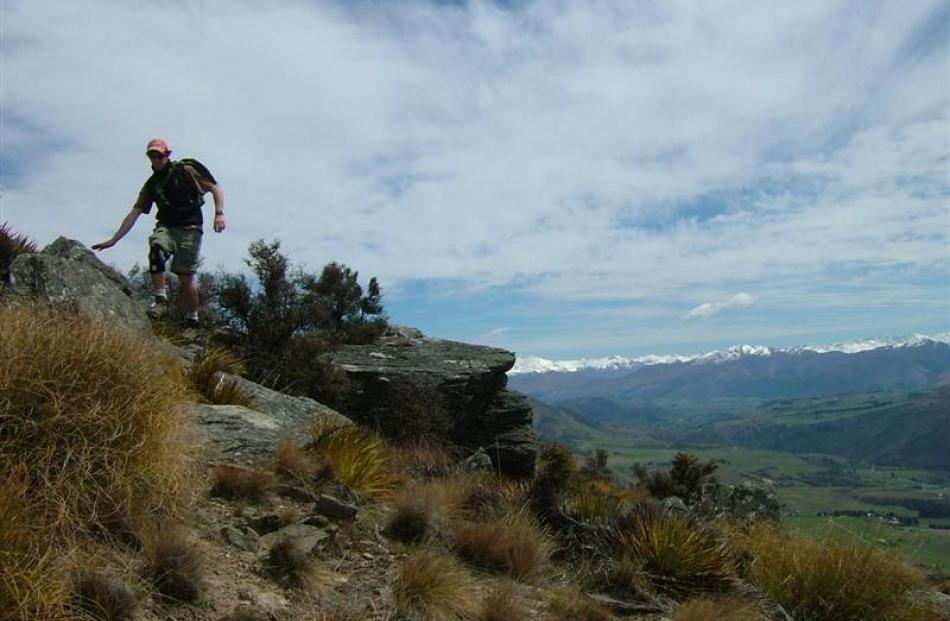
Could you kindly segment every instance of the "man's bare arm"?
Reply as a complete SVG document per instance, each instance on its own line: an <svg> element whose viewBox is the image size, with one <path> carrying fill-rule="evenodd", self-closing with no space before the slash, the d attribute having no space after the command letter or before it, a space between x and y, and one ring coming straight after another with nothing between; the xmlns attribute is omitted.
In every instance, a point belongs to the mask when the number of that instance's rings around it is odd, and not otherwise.
<svg viewBox="0 0 950 621"><path fill-rule="evenodd" d="M138 207L138 201L125 217L114 235L108 240L93 245L92 250L103 250L111 247L115 244L130 231L138 218L144 211Z"/></svg>

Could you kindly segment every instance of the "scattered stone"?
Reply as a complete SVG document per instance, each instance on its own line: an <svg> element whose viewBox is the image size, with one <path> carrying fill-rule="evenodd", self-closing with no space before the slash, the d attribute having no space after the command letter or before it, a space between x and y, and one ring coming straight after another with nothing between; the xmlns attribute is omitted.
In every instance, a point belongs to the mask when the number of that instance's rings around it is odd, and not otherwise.
<svg viewBox="0 0 950 621"><path fill-rule="evenodd" d="M680 498L675 496L664 498L660 503L664 511L669 512L677 512L684 513L688 512L688 508L684 501Z"/></svg>
<svg viewBox="0 0 950 621"><path fill-rule="evenodd" d="M271 547L275 542L287 539L293 540L305 555L311 555L320 542L326 539L330 536L328 532L323 529L313 526L305 524L295 524L282 528L277 531L264 536L262 540L267 548Z"/></svg>
<svg viewBox="0 0 950 621"><path fill-rule="evenodd" d="M274 618L278 618L289 606L288 600L282 596L276 593L259 590L251 586L243 586L238 591L238 599L249 604L253 607L259 609L266 614Z"/></svg>
<svg viewBox="0 0 950 621"><path fill-rule="evenodd" d="M309 525L325 529L331 526L331 522L325 517L321 515L310 515L301 522L304 524Z"/></svg>
<svg viewBox="0 0 950 621"><path fill-rule="evenodd" d="M457 467L463 473L486 472L493 472L493 467L491 458L484 448L478 448L473 454L459 462Z"/></svg>
<svg viewBox="0 0 950 621"><path fill-rule="evenodd" d="M227 541L240 549L251 552L256 552L258 549L260 537L256 532L248 528L241 529L231 526L224 526L221 530L222 534Z"/></svg>
<svg viewBox="0 0 950 621"><path fill-rule="evenodd" d="M274 532L280 529L283 525L280 517L275 513L269 513L253 517L247 520L247 525L257 533L263 535Z"/></svg>
<svg viewBox="0 0 950 621"><path fill-rule="evenodd" d="M301 485L291 484L278 484L273 487L273 491L279 495L284 497L303 502L314 502L316 498L315 494Z"/></svg>
<svg viewBox="0 0 950 621"><path fill-rule="evenodd" d="M334 520L341 521L354 521L358 512L358 508L351 504L342 501L332 496L322 494L317 497L314 507L316 512Z"/></svg>

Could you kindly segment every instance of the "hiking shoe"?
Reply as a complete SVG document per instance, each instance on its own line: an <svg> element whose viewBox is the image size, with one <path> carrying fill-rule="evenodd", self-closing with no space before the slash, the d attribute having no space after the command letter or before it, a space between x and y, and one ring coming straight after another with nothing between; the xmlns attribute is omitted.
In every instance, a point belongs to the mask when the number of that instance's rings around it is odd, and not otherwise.
<svg viewBox="0 0 950 621"><path fill-rule="evenodd" d="M166 297L156 296L151 299L148 307L147 314L151 319L158 320L164 318L167 313L168 307Z"/></svg>
<svg viewBox="0 0 950 621"><path fill-rule="evenodd" d="M185 318L185 329L191 329L198 330L200 326L198 319L190 318Z"/></svg>

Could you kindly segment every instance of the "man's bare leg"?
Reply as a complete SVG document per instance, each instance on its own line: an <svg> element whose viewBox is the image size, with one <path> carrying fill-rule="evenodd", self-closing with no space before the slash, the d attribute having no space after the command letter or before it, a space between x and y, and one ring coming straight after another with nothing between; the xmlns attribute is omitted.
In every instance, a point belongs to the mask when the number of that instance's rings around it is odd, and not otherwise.
<svg viewBox="0 0 950 621"><path fill-rule="evenodd" d="M197 285L194 274L178 274L180 286L181 300L182 307L185 313L186 321L193 320L197 323L198 299Z"/></svg>

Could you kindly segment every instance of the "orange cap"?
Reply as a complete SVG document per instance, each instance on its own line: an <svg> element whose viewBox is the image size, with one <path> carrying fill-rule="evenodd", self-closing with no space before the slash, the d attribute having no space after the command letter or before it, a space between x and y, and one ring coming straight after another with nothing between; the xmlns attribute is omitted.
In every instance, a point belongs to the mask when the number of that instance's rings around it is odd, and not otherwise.
<svg viewBox="0 0 950 621"><path fill-rule="evenodd" d="M146 153L153 151L158 151L162 153L167 155L171 152L166 141L161 138L153 138L147 143Z"/></svg>

